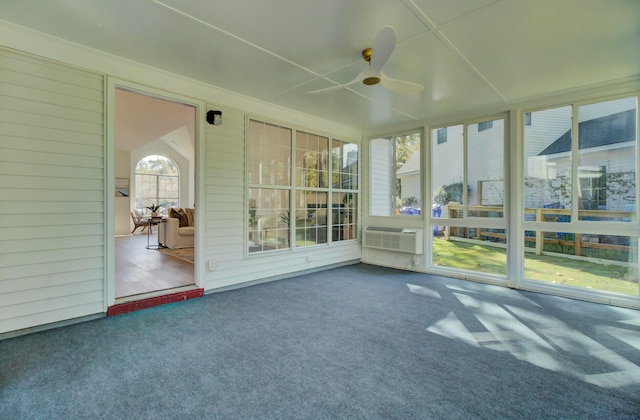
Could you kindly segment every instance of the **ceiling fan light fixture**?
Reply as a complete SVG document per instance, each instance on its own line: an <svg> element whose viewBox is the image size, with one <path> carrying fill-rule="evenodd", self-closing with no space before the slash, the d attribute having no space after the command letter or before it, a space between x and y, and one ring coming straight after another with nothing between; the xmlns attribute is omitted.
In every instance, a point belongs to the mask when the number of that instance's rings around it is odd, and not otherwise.
<svg viewBox="0 0 640 420"><path fill-rule="evenodd" d="M370 86L378 84L380 82L380 78L372 76L371 77L367 77L363 80L363 84Z"/></svg>

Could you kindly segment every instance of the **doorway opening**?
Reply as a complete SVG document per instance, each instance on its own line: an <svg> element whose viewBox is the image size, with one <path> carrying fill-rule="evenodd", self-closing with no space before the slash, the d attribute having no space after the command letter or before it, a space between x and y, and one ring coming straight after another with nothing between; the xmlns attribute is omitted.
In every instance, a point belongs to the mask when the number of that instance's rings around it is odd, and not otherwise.
<svg viewBox="0 0 640 420"><path fill-rule="evenodd" d="M164 99L116 87L115 91L114 128L114 170L116 185L114 208L115 246L115 296L117 304L169 295L193 289L195 284L194 264L195 254L195 160L196 106ZM187 221L186 214L191 216Z"/></svg>

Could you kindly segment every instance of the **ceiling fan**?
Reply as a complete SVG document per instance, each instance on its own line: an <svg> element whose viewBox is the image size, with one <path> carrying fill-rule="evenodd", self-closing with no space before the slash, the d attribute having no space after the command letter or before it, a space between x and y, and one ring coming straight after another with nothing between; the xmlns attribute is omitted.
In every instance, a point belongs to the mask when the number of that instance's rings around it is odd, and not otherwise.
<svg viewBox="0 0 640 420"><path fill-rule="evenodd" d="M362 51L363 58L368 63L368 67L350 82L321 89L310 91L311 94L323 93L341 88L347 87L361 81L365 85L371 86L379 84L383 87L397 93L409 95L416 94L423 90L423 86L420 84L402 80L392 79L382 72L382 68L391 55L396 45L397 38L397 34L395 30L392 26L384 26L377 34L373 42L373 46Z"/></svg>

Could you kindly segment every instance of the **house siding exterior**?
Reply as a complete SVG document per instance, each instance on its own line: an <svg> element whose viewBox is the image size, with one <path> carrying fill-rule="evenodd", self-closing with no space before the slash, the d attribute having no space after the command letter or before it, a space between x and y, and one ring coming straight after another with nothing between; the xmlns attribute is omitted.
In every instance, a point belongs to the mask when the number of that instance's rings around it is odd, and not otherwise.
<svg viewBox="0 0 640 420"><path fill-rule="evenodd" d="M105 292L104 259L105 255L104 210L105 206L104 177L104 76L5 50L0 51L0 186L0 333L103 312L105 308Z"/></svg>

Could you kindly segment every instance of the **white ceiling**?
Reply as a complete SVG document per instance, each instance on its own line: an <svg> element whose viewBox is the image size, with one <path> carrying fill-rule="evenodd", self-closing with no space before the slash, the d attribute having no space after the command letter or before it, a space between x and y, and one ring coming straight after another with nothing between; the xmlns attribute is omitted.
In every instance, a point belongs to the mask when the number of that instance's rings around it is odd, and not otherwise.
<svg viewBox="0 0 640 420"><path fill-rule="evenodd" d="M158 140L162 140L179 154L188 160L192 160L194 156L195 122L195 108L182 104L168 101L116 88L115 97L115 150L120 151L132 151Z"/></svg>
<svg viewBox="0 0 640 420"><path fill-rule="evenodd" d="M608 82L634 80L640 76L640 0L387 0L136 0L1 0L0 16L5 20L103 51L198 80L245 95L367 131L378 128L438 118L461 112L500 107L526 98ZM377 31L385 25L393 25L398 33L398 45L383 70L391 77L421 83L426 88L416 96L405 96L360 84L321 95L309 95L308 91L346 82L354 78L365 64L360 55L363 49L370 46Z"/></svg>

